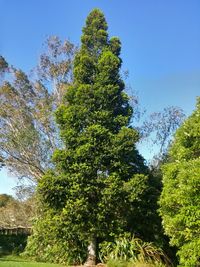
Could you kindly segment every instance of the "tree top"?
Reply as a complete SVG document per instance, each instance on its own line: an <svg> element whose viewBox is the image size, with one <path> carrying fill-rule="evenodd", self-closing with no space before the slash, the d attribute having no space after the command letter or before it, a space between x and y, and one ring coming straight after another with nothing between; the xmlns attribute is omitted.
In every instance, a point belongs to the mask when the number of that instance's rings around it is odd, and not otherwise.
<svg viewBox="0 0 200 267"><path fill-rule="evenodd" d="M107 32L107 28L108 28L106 20L104 14L99 9L95 9L91 11L86 20L86 24L82 31L83 33L81 40L82 44L82 48L86 48L88 50L96 48L96 50L107 44L108 35Z"/></svg>

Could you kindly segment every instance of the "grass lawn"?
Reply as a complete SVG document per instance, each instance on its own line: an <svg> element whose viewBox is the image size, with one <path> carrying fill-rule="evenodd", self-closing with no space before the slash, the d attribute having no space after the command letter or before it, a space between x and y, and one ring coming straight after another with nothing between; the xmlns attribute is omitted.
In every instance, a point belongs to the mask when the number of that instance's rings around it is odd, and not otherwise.
<svg viewBox="0 0 200 267"><path fill-rule="evenodd" d="M0 267L65 267L62 265L56 264L44 263L32 262L24 259L20 257L12 256L7 256L5 257L0 257Z"/></svg>

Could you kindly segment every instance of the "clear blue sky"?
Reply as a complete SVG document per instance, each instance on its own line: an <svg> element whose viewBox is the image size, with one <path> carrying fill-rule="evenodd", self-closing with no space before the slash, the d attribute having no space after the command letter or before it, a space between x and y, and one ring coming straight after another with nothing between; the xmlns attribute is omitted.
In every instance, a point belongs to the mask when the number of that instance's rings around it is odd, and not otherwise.
<svg viewBox="0 0 200 267"><path fill-rule="evenodd" d="M194 108L196 96L200 95L200 0L194 0L91 0L0 0L0 8L1 12L0 23L0 53L6 58L8 62L19 68L28 71L36 65L41 50L42 44L48 35L57 35L63 38L69 38L72 42L79 44L81 32L85 20L89 12L96 7L100 8L105 14L109 27L110 36L114 35L119 36L122 42L122 49L123 69L129 69L129 75L128 82L138 93L140 102L142 106L146 108L148 112L157 111L169 105L181 106L188 116ZM5 171L0 172L0 193L8 191L14 185L13 178L6 178Z"/></svg>

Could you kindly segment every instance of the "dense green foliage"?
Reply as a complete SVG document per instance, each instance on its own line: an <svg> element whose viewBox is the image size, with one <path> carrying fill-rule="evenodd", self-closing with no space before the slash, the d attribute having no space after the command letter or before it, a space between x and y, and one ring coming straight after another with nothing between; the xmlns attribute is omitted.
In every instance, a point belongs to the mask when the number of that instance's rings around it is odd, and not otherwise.
<svg viewBox="0 0 200 267"><path fill-rule="evenodd" d="M163 169L163 190L160 201L161 206L160 211L163 219L163 223L166 234L170 237L171 243L179 248L178 255L180 259L180 266L197 266L200 262L200 184L200 105L200 98L198 98L196 110L193 113L183 124L177 131L174 142L171 147L169 154L170 159L169 163L164 164Z"/></svg>
<svg viewBox="0 0 200 267"><path fill-rule="evenodd" d="M34 254L38 259L62 262L71 262L76 263L85 260L87 252L87 244L94 238L98 243L108 239L125 231L129 231L139 236L148 235L153 237L154 222L149 226L149 219L156 214L151 210L156 208L155 201L157 194L149 177L147 168L144 164L144 160L139 154L136 148L136 144L139 139L139 134L130 124L134 109L130 106L128 97L124 90L125 86L120 75L121 60L119 56L121 45L119 39L115 37L108 39L107 24L101 11L95 9L88 15L81 40L82 44L80 50L75 57L74 66L74 84L67 88L63 104L59 107L56 113L56 119L59 126L64 149L54 151L53 160L55 168L47 172L39 182L37 191L39 203L39 215L35 222L34 233L30 239L27 249L27 254Z"/></svg>

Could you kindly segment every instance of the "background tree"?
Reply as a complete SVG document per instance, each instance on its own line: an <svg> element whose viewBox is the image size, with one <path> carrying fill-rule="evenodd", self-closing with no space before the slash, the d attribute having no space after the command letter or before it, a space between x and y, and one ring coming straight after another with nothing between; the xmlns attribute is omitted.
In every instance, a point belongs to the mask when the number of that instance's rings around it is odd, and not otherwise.
<svg viewBox="0 0 200 267"><path fill-rule="evenodd" d="M124 84L120 75L121 60L119 56L121 47L119 39L115 37L108 39L107 24L101 11L95 9L88 15L81 39L81 47L75 58L73 71L74 75L74 82L66 92L63 103L56 112L56 118L59 125L64 148L56 151L53 156L55 167L44 175L38 184L38 197L40 201L40 212L34 228L34 233L29 242L26 253L31 253L43 259L50 256L52 260L66 260L80 261L80 256L86 255L86 245L89 244L87 264L95 263L96 258L96 245L102 240L108 239L125 231L130 231L138 235L142 234L141 226L145 204L151 189L148 171L143 159L139 154L136 148L136 143L139 139L139 133L129 125L134 111L129 103L129 98L124 91ZM137 219L141 214L141 221ZM49 231L44 230L48 227Z"/></svg>
<svg viewBox="0 0 200 267"><path fill-rule="evenodd" d="M8 203L9 202L14 200L15 199L11 196L7 194L0 194L0 208L3 207L5 207Z"/></svg>
<svg viewBox="0 0 200 267"><path fill-rule="evenodd" d="M0 55L0 77L2 80L5 74L8 70L8 64L3 56Z"/></svg>
<svg viewBox="0 0 200 267"><path fill-rule="evenodd" d="M0 228L5 228L20 227L31 227L32 223L32 219L34 214L34 204L33 197L26 199L15 199L11 196L9 195L3 194L1 195L0 196Z"/></svg>
<svg viewBox="0 0 200 267"><path fill-rule="evenodd" d="M36 72L37 76L44 85L53 93L55 100L55 106L61 103L64 92L65 87L65 90L68 84L69 86L72 81L72 70L73 56L77 49L72 43L65 39L63 43L58 36L51 36L47 38L44 46L44 52L40 56L39 64L36 68Z"/></svg>
<svg viewBox="0 0 200 267"><path fill-rule="evenodd" d="M151 113L147 119L145 120L140 128L140 130L142 137L141 142L145 142L149 143L150 147L156 150L155 154L151 163L155 168L159 163L160 161L164 160L165 157L167 153L167 151L173 139L173 136L176 131L181 125L185 119L185 115L182 109L178 107L172 106L168 106L170 107L165 107L162 111L156 112Z"/></svg>
<svg viewBox="0 0 200 267"><path fill-rule="evenodd" d="M47 39L46 51L41 55L39 65L35 74L35 78L31 79L22 71L10 66L3 57L0 57L0 69L2 79L0 89L0 158L9 170L19 177L23 177L28 178L32 181L36 182L51 165L51 156L54 149L60 146L60 142L57 127L54 121L54 112L61 100L63 92L63 85L67 86L71 81L71 74L72 62L74 54L74 46L68 41L62 42L56 37L51 37Z"/></svg>
<svg viewBox="0 0 200 267"><path fill-rule="evenodd" d="M178 255L180 259L180 266L196 266L200 264L200 222L199 218L200 212L200 181L199 177L200 171L200 100L198 97L196 109L177 131L175 137L174 141L169 151L169 158L168 163L164 164L163 169L163 189L160 200L160 211L163 221L163 225L166 233L170 238L171 244L177 246L179 250Z"/></svg>

